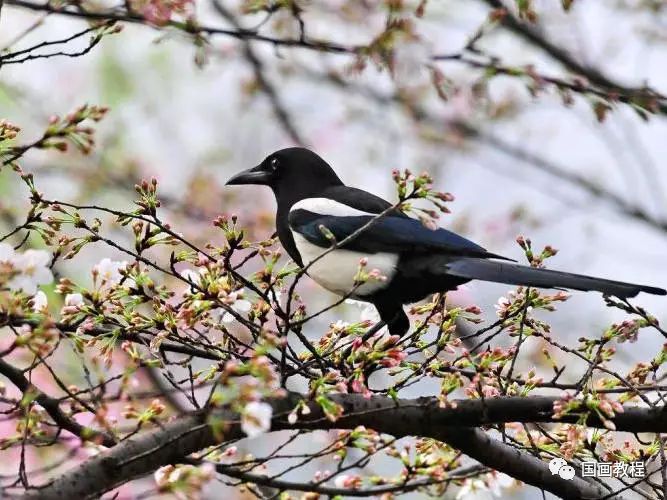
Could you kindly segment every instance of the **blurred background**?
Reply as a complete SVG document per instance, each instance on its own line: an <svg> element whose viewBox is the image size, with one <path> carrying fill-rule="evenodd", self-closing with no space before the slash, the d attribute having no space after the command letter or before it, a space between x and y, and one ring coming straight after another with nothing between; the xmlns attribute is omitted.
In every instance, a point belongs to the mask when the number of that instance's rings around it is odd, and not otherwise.
<svg viewBox="0 0 667 500"><path fill-rule="evenodd" d="M98 126L97 147L90 156L31 152L22 162L23 169L35 173L38 188L50 198L128 209L134 196L133 185L144 178L158 178L166 221L189 238L203 243L220 237L210 224L215 215L236 213L257 239L272 233L274 204L270 190L257 187L224 187L225 180L238 171L253 166L274 150L297 144L308 145L330 163L345 182L395 201L392 168L430 172L437 188L455 194L451 215L441 217L441 225L471 238L496 253L523 259L515 238L520 234L531 238L537 250L548 244L560 250L548 267L658 286L667 285L667 169L663 166L667 144L667 119L659 115L644 119L629 106L618 103L600 123L589 96L575 95L567 106L562 95L547 84L534 96L522 78L496 75L456 60L430 61L432 54L458 54L484 25L475 49L509 67L534 66L535 73L568 79L572 72L544 50L503 25L487 26L491 3L483 0L441 0L428 2L423 17L410 16L415 36L396 50L393 73L371 61L361 70L354 56L213 36L199 42L179 31L127 24L121 33L107 37L82 58L54 57L0 68L0 116L23 127L23 143L39 137L53 113L64 114L85 103L109 106L109 114ZM622 85L667 90L667 3L659 0L576 0L568 13L554 0L536 0L536 32L578 61ZM302 16L308 37L346 45L368 45L385 27L389 2L344 0L307 1ZM4 5L0 17L0 48L20 49L45 40L63 38L86 27L82 20ZM622 316L595 294L576 293L549 318L554 335L566 341L598 333ZM228 28L239 25L281 38L299 37L299 23L287 12L243 14L240 3L224 0L222 14L205 0L193 5L200 25ZM11 172L0 172L0 213L5 233L25 216L27 193ZM486 319L495 319L494 305L509 287L472 282L450 296L455 303L480 305ZM619 356L629 365L661 346L664 339L646 334ZM667 320L664 298L641 296L634 303L644 306L661 320ZM322 324L360 314L354 306L343 306L322 318ZM326 305L333 298L311 283L308 303ZM80 262L57 272L90 281L89 271ZM540 342L526 346L526 365L539 364ZM432 64L446 79L442 97L434 90ZM101 259L99 249L87 248L81 257L94 263ZM413 386L405 397L428 394L429 386ZM540 492L523 488L516 497L531 498ZM74 51L88 46L85 38L67 46ZM569 378L577 380L576 363Z"/></svg>

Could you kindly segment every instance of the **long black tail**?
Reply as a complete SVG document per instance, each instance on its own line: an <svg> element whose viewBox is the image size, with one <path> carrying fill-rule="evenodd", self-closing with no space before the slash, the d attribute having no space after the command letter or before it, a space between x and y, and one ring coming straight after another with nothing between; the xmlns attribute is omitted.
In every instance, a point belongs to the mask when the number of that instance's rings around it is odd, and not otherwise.
<svg viewBox="0 0 667 500"><path fill-rule="evenodd" d="M462 258L447 264L447 274L468 279L475 279L514 285L532 286L542 288L563 288L584 291L596 291L621 298L633 297L641 292L657 295L667 295L667 290L660 288L603 279L582 275L546 269L536 268L505 262L494 261L480 258Z"/></svg>

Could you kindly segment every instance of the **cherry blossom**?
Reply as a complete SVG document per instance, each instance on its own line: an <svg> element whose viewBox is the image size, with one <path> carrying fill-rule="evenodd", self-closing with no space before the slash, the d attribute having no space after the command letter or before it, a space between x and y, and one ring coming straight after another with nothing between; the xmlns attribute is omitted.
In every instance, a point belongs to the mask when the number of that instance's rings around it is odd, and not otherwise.
<svg viewBox="0 0 667 500"><path fill-rule="evenodd" d="M48 300L46 294L40 290L34 296L32 300L33 304L33 310L38 313L47 311L48 305Z"/></svg>
<svg viewBox="0 0 667 500"><path fill-rule="evenodd" d="M367 321L376 322L380 321L380 317L375 307L371 303L365 302L360 301L352 299L346 299L345 302L346 304L353 305L361 309L360 320L363 321Z"/></svg>
<svg viewBox="0 0 667 500"><path fill-rule="evenodd" d="M17 252L9 245L2 243L0 246L0 268L1 272L9 277L5 285L9 289L15 291L22 291L29 295L34 295L37 291L38 286L48 284L53 281L53 273L49 267L51 256L47 251L30 249L22 253Z"/></svg>
<svg viewBox="0 0 667 500"><path fill-rule="evenodd" d="M127 261L114 261L108 258L103 258L100 262L93 267L93 274L94 278L99 277L101 286L111 286L120 282L123 276L120 271L126 268L128 264Z"/></svg>
<svg viewBox="0 0 667 500"><path fill-rule="evenodd" d="M470 498L475 498L479 492L484 492L489 491L488 487L482 480L476 479L467 479L457 493L456 500L460 500Z"/></svg>
<svg viewBox="0 0 667 500"><path fill-rule="evenodd" d="M269 431L271 427L271 420L273 412L271 405L263 402L254 402L254 401L247 404L241 418L241 427L243 431L248 437L253 438Z"/></svg>
<svg viewBox="0 0 667 500"><path fill-rule="evenodd" d="M84 303L82 294L78 293L75 293L71 294L67 294L65 298L65 306L76 307L80 306Z"/></svg>
<svg viewBox="0 0 667 500"><path fill-rule="evenodd" d="M231 309L240 314L249 312L252 306L251 302L242 298L243 294L242 290L232 293L226 298L225 302L231 302L230 305ZM229 312L225 312L222 314L221 321L228 324L236 321L235 316Z"/></svg>

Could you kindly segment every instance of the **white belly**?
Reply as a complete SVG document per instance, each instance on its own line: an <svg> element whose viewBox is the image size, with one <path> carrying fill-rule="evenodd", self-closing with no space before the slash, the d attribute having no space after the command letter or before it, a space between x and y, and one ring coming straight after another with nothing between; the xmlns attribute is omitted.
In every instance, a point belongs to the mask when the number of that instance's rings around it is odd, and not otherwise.
<svg viewBox="0 0 667 500"><path fill-rule="evenodd" d="M359 263L362 258L369 259L365 270L369 272L377 268L382 276L386 277L386 281L372 279L361 285L350 296L355 297L361 297L369 295L385 287L396 272L396 267L398 260L398 256L390 253L383 253L367 254L349 250L335 249L309 267L307 273L311 278L323 287L334 293L344 296L349 294L354 288L354 279L359 269ZM328 251L309 242L301 235L293 231L292 234L298 251L305 267L326 251Z"/></svg>

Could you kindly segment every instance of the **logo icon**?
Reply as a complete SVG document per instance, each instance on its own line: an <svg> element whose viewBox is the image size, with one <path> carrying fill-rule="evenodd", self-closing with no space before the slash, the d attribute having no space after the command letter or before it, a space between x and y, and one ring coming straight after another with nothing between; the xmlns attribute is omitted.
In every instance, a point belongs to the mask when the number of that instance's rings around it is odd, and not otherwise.
<svg viewBox="0 0 667 500"><path fill-rule="evenodd" d="M574 468L568 465L565 459L558 457L554 457L549 463L549 469L553 476L557 474L563 479L567 480L571 480L575 477L575 472Z"/></svg>

